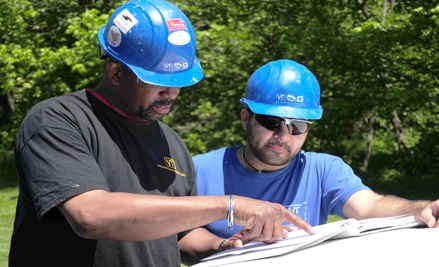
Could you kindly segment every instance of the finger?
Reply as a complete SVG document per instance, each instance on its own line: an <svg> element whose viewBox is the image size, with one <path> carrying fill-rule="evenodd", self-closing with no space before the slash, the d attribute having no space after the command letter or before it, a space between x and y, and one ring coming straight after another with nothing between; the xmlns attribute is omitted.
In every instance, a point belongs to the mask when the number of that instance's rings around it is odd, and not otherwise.
<svg viewBox="0 0 439 267"><path fill-rule="evenodd" d="M238 248L243 246L243 242L241 240L237 240L233 242L230 243L232 243L231 246L233 248Z"/></svg>
<svg viewBox="0 0 439 267"><path fill-rule="evenodd" d="M250 231L250 227L244 227L242 230L235 234L230 238L231 242L241 241L242 244L245 244L251 241L253 239L248 237L247 238L246 232L249 231Z"/></svg>
<svg viewBox="0 0 439 267"><path fill-rule="evenodd" d="M242 232L243 238L244 239L248 241L255 240L261 236L263 228L263 224L259 224L257 223L252 226L247 228L247 229Z"/></svg>
<svg viewBox="0 0 439 267"><path fill-rule="evenodd" d="M243 246L243 242L242 241L238 239L239 240L233 240L229 239L228 241L224 242L223 246L222 247L222 251L229 250L229 249L238 248Z"/></svg>
<svg viewBox="0 0 439 267"><path fill-rule="evenodd" d="M291 225L285 225L284 228L286 231L290 232L299 230L299 228Z"/></svg>
<svg viewBox="0 0 439 267"><path fill-rule="evenodd" d="M275 230L271 221L267 221L269 222L265 222L260 235L256 238L255 237L255 241L265 242L270 244L274 234L274 232Z"/></svg>
<svg viewBox="0 0 439 267"><path fill-rule="evenodd" d="M263 241L263 242L268 244L273 243L284 238L288 237L288 231L284 230L284 226L280 220L276 220L272 222L270 221L265 224L264 227L263 235L260 237L258 241Z"/></svg>
<svg viewBox="0 0 439 267"><path fill-rule="evenodd" d="M289 235L289 231L287 229L283 228L283 236L284 240L286 237L287 239Z"/></svg>
<svg viewBox="0 0 439 267"><path fill-rule="evenodd" d="M314 234L316 233L312 226L309 224L299 216L291 212L286 211L284 216L284 220L287 222L294 224L297 228L301 229L310 234Z"/></svg>
<svg viewBox="0 0 439 267"><path fill-rule="evenodd" d="M437 224L436 226L434 225L438 223L436 222L436 218L432 209L431 206L428 206L422 211L420 217L421 221L425 223L428 227L433 227L437 227Z"/></svg>

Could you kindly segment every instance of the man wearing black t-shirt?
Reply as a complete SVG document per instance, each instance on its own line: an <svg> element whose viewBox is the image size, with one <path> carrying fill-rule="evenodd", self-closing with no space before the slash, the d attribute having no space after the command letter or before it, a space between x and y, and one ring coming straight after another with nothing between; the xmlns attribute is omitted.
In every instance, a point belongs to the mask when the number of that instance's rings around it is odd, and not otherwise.
<svg viewBox="0 0 439 267"><path fill-rule="evenodd" d="M20 190L9 258L9 266L180 266L178 241L191 230L214 221L227 218L231 227L235 224L247 226L242 236L243 243L254 240L270 243L285 237L287 233L281 221L292 223L312 233L311 227L299 217L289 212L280 205L237 196L197 196L194 168L190 154L180 137L160 120L169 111L181 88L195 84L203 78L203 73L196 55L195 34L189 19L175 6L163 0L133 0L116 9L105 26L99 30L98 39L105 65L101 83L94 89L87 89L43 101L32 108L24 120L16 138L15 151ZM211 250L217 249L223 239L217 238L210 241ZM193 237L202 228L191 231Z"/></svg>

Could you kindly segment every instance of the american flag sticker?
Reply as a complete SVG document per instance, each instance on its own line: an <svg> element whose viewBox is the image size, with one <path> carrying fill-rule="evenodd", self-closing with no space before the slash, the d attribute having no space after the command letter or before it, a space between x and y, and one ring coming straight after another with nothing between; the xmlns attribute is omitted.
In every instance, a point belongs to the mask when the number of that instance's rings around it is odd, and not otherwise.
<svg viewBox="0 0 439 267"><path fill-rule="evenodd" d="M175 19L171 19L166 21L168 28L170 31L179 30L187 30L186 24L182 18L177 18Z"/></svg>

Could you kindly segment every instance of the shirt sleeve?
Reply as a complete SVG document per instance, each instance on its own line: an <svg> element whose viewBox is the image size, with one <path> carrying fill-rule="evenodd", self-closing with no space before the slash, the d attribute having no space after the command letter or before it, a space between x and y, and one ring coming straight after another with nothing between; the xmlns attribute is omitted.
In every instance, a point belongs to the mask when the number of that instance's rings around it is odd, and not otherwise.
<svg viewBox="0 0 439 267"><path fill-rule="evenodd" d="M343 211L344 205L351 195L361 190L370 190L370 188L363 184L362 180L354 173L353 169L340 158L335 156L327 155L326 156L324 171L325 173L322 185L323 187L323 197L322 201L324 206L324 210L328 210L330 214L335 214L344 218Z"/></svg>
<svg viewBox="0 0 439 267"><path fill-rule="evenodd" d="M17 158L22 172L21 176L25 178L32 200L35 204L37 215L39 220L48 219L44 215L49 211L64 201L74 196L87 191L97 189L108 190L108 187L96 161L74 121L59 115L43 115L33 115L27 119L27 124L23 125L18 137L18 144L16 147Z"/></svg>

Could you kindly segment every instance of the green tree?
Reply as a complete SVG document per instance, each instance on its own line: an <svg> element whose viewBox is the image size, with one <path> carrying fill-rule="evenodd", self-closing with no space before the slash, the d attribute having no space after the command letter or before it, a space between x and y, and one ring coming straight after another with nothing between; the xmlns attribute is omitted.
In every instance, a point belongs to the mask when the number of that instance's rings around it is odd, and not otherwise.
<svg viewBox="0 0 439 267"><path fill-rule="evenodd" d="M315 73L321 83L324 117L311 131L305 149L334 153L342 157L372 186L378 186L387 192L401 191L405 188L418 188L431 197L435 196L433 175L438 170L434 163L438 153L438 147L432 140L437 137L438 91L437 59L438 3L433 1L285 1L281 4L277 1L224 1L206 0L202 1L180 1L197 28L200 58L206 73L206 79L195 87L182 91L178 105L179 110L167 119L182 135L193 153L198 153L228 145L241 143L243 133L238 119L241 106L238 101L244 93L246 81L254 70L269 61L281 58L290 58L305 64ZM413 193L406 189L405 196L412 197ZM423 160L413 160L414 154Z"/></svg>
<svg viewBox="0 0 439 267"><path fill-rule="evenodd" d="M0 117L0 153L6 153L12 149L13 139L22 120L29 109L38 102L45 99L95 85L98 80L101 70L96 36L98 28L106 23L111 2L95 1L91 3L84 1L54 1L0 0L0 20L2 27L0 31L0 74L3 78L0 82L0 105L3 111ZM104 9L105 13L98 11Z"/></svg>
<svg viewBox="0 0 439 267"><path fill-rule="evenodd" d="M429 197L435 197L438 182L433 175L439 168L436 163L439 151L437 114L439 114L438 54L438 1L386 0L331 0L289 1L261 0L177 0L172 1L187 14L196 30L199 57L206 76L198 85L183 89L171 113L163 119L183 137L193 155L221 147L244 142L244 133L239 122L240 102L248 79L255 69L272 60L290 58L306 65L318 77L322 92L323 117L311 130L305 149L331 153L343 157L369 185L392 193L398 191L409 197L419 192ZM0 74L3 78L0 82L0 154L11 153L16 132L25 115L34 104L50 97L94 86L99 82L102 66L98 53L97 30L105 24L111 11L124 1L96 0L66 1L0 0Z"/></svg>

